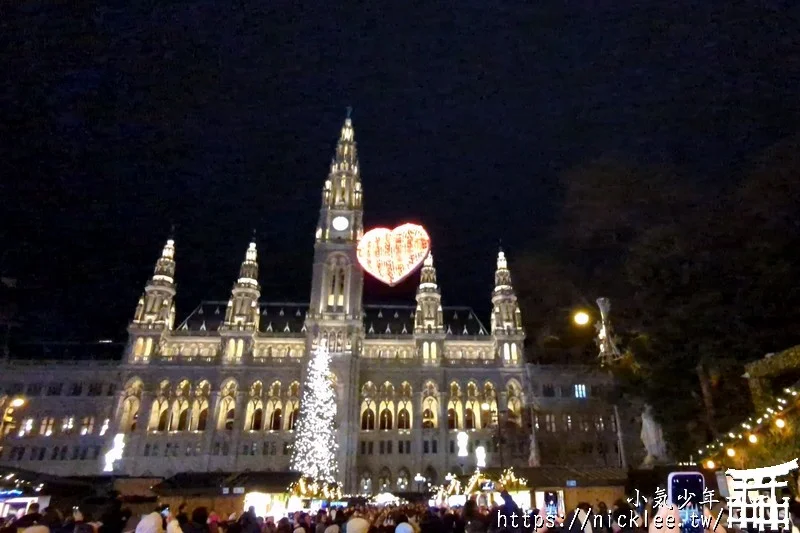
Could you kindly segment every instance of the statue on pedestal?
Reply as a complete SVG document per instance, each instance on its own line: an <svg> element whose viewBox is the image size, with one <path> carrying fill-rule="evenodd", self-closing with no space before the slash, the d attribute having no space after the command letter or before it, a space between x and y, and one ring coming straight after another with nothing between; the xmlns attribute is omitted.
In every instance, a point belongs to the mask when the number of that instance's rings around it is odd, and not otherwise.
<svg viewBox="0 0 800 533"><path fill-rule="evenodd" d="M650 466L657 462L662 462L667 460L667 454L666 447L663 436L663 431L660 425L654 418L652 406L645 404L642 415L642 427L640 437L646 450L647 454L642 466Z"/></svg>

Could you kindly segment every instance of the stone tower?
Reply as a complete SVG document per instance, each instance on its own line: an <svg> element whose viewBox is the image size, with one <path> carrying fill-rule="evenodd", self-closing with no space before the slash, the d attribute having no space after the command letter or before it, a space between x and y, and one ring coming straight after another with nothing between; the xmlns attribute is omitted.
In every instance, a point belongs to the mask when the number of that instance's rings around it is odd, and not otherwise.
<svg viewBox="0 0 800 533"><path fill-rule="evenodd" d="M324 341L331 354L331 369L336 378L338 439L340 444L338 461L340 477L346 491L356 487L354 451L358 442L358 364L363 336L362 297L363 291L363 274L357 259L357 244L363 233L363 213L361 180L352 120L348 115L342 128L328 176L323 187L322 202L315 238L311 294L306 326L308 333L306 353L310 355L319 342Z"/></svg>

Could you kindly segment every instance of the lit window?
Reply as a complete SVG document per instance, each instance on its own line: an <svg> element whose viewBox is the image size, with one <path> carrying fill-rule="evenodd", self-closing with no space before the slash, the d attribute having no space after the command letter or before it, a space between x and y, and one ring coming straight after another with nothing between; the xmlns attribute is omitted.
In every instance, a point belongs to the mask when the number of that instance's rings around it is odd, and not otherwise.
<svg viewBox="0 0 800 533"><path fill-rule="evenodd" d="M74 417L66 417L63 419L62 426L62 433L69 435L72 431L74 427Z"/></svg>
<svg viewBox="0 0 800 533"><path fill-rule="evenodd" d="M93 432L94 424L94 417L84 417L82 420L81 430L80 435L88 435Z"/></svg>
<svg viewBox="0 0 800 533"><path fill-rule="evenodd" d="M577 398L585 398L587 397L586 390L586 385L584 384L577 384L575 385L574 386L574 396Z"/></svg>
<svg viewBox="0 0 800 533"><path fill-rule="evenodd" d="M101 436L105 435L108 430L110 421L109 419L105 419L101 428L100 432L100 436Z"/></svg>
<svg viewBox="0 0 800 533"><path fill-rule="evenodd" d="M32 433L33 427L33 419L26 419L22 425L22 426L19 432L19 437L23 437Z"/></svg>

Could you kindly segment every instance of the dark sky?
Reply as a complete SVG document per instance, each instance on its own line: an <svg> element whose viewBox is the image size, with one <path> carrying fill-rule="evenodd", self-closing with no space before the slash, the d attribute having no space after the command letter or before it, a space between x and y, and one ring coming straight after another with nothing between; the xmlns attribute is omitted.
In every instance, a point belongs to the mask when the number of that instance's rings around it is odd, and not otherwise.
<svg viewBox="0 0 800 533"><path fill-rule="evenodd" d="M500 238L511 256L537 247L559 211L559 173L602 155L619 154L649 163L673 165L721 185L747 157L797 130L799 69L797 9L792 2L652 1L403 2L183 1L99 2L21 2L5 7L0 29L13 45L0 52L9 69L0 93L3 218L1 270L19 277L38 322L30 331L46 338L119 336L124 330L172 223L176 223L180 317L204 298L227 299L252 230L258 231L263 300L307 300L313 239L322 186L347 105L352 107L362 169L367 227L417 219L429 228L446 304L467 304L488 312L495 251ZM367 297L411 302L414 281L390 291L368 282Z"/></svg>

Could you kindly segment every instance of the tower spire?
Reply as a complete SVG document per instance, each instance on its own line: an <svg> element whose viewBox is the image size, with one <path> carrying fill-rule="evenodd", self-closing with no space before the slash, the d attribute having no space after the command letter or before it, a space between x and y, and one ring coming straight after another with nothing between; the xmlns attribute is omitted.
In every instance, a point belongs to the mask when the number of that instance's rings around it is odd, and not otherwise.
<svg viewBox="0 0 800 533"><path fill-rule="evenodd" d="M253 237L246 251L244 260L241 264L238 278L233 287L231 295L226 311L225 319L221 330L257 330L260 316L258 305L260 294L260 287L258 281L257 247L254 233Z"/></svg>
<svg viewBox="0 0 800 533"><path fill-rule="evenodd" d="M144 292L138 302L130 328L133 328L159 331L173 328L175 313L174 298L176 293L175 274L175 241L170 237L163 247L161 255L156 262L153 274L145 286ZM154 339L150 338L146 348L136 345L139 352L136 357L149 357ZM141 341L145 342L144 336Z"/></svg>
<svg viewBox="0 0 800 533"><path fill-rule="evenodd" d="M342 127L330 169L323 191L323 206L332 209L361 209L361 187L357 149L352 122L349 112Z"/></svg>
<svg viewBox="0 0 800 533"><path fill-rule="evenodd" d="M415 333L439 333L443 332L443 313L441 303L441 294L437 284L437 280L436 271L434 266L432 252L425 259L421 270L420 281L416 296L417 304L415 315Z"/></svg>
<svg viewBox="0 0 800 533"><path fill-rule="evenodd" d="M517 300L512 284L511 274L508 268L507 260L504 252L502 248L498 251L497 260L497 265L495 275L495 285L492 297L493 308L492 319L492 329L493 333L503 332L508 333L517 333L522 332L521 317Z"/></svg>

